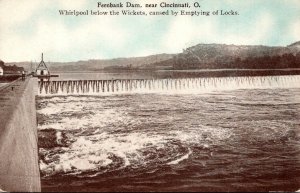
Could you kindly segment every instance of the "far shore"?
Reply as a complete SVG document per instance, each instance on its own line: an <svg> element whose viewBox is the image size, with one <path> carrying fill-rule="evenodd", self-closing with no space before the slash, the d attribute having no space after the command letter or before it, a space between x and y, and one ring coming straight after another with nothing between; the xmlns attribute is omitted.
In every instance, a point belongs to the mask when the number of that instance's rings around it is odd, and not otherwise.
<svg viewBox="0 0 300 193"><path fill-rule="evenodd" d="M300 71L300 68L290 68L272 69L235 69L230 68L226 69L189 69L185 70L173 69L143 69L125 70L121 70L117 69L111 70L112 69L106 70L108 69L103 69L92 71L51 71L54 73L97 73L102 72L100 73L107 72L105 73L110 72L128 73L133 72L133 73L140 72L212 72L221 71L219 72L228 71Z"/></svg>

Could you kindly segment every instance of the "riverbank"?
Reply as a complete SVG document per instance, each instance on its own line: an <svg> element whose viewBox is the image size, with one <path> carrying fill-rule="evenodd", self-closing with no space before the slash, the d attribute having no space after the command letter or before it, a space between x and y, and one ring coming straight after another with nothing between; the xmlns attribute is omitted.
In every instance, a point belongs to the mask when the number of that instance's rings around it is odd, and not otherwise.
<svg viewBox="0 0 300 193"><path fill-rule="evenodd" d="M0 76L0 83L5 83L10 82L16 80L22 76L19 75L4 75Z"/></svg>

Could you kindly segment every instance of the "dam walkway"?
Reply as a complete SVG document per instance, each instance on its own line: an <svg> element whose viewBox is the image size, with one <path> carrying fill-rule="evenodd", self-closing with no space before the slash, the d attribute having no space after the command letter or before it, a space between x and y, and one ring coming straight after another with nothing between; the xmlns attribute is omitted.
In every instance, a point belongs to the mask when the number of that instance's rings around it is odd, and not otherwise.
<svg viewBox="0 0 300 193"><path fill-rule="evenodd" d="M4 191L15 192L36 192L41 191L40 178L38 159L37 134L35 98L34 86L36 88L36 79L28 78L23 81L20 79L6 84L0 88L0 168L0 189Z"/></svg>

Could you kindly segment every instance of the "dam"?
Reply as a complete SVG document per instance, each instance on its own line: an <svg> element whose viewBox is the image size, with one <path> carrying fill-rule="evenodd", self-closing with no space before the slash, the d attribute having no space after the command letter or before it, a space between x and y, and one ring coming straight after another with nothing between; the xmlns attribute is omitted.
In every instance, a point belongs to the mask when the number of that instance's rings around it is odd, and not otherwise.
<svg viewBox="0 0 300 193"><path fill-rule="evenodd" d="M42 96L91 95L109 95L134 94L139 93L148 94L192 94L205 93L215 91L226 91L246 89L277 89L300 88L300 75L282 76L223 77L162 79L122 79L100 80L62 80L40 81L34 78L28 78L24 81L19 80L5 85L0 88L1 95L0 100L0 153L1 157L0 174L0 189L6 191L21 191L32 192L41 191L41 183L38 148L36 96ZM182 159L190 155L191 150L187 146ZM166 164L169 165L179 162L182 158L178 158ZM47 168L43 162L42 169ZM176 138L175 143L181 138ZM174 155L178 155L175 151ZM98 130L91 130L95 132Z"/></svg>
<svg viewBox="0 0 300 193"><path fill-rule="evenodd" d="M182 93L197 93L222 90L243 89L254 89L258 88L262 89L271 88L291 88L299 86L300 76L257 76L255 77L221 77L199 78L189 78L167 79L129 79L95 80L68 80L46 81L39 81L39 95L88 95L109 94L132 93L171 93L175 94Z"/></svg>

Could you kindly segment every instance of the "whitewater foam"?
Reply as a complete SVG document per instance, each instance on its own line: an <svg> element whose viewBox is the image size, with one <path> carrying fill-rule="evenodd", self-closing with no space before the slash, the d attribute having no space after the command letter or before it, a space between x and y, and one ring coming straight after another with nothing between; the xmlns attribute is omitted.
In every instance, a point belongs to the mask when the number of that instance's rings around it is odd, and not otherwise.
<svg viewBox="0 0 300 193"><path fill-rule="evenodd" d="M230 136L229 131L215 129L207 127L208 128L203 127L202 129L194 129L163 133L159 135L155 133L131 132L133 133L119 133L115 134L106 132L98 133L94 133L93 135L76 137L75 141L61 153L59 151L55 156L55 158L46 154L47 159L53 161L46 164L41 161L41 170L47 173L67 172L88 171L96 170L100 167L105 167L110 165L114 170L127 167L140 167L137 165L146 165L150 162L164 162L163 159L169 165L177 164L189 158L192 153L191 149L187 147L189 143L203 143L203 146L208 147L205 143L208 143L207 139L202 137L204 132L210 132L211 140L215 143ZM156 156L156 153L161 151L166 153L166 155L160 158ZM114 156L122 159L123 164L115 163ZM181 147L188 149L182 152ZM117 164L116 167L112 165Z"/></svg>
<svg viewBox="0 0 300 193"><path fill-rule="evenodd" d="M61 100L57 99L48 102L47 106L41 109L37 109L37 113L41 115L47 116L51 115L53 119L49 119L41 125L39 125L39 129L43 130L44 129L53 128L59 130L73 130L85 128L91 128L96 127L100 128L103 127L120 122L129 122L128 120L129 118L125 109L123 111L119 110L111 109L107 108L100 103L81 103L82 97L80 101L71 101L66 105L63 98ZM48 99L42 99L41 103L42 102ZM95 109L100 109L96 112Z"/></svg>
<svg viewBox="0 0 300 193"><path fill-rule="evenodd" d="M189 150L187 154L186 154L181 157L180 157L177 159L166 164L171 165L175 165L183 161L184 160L188 159L189 157L192 153L191 149L189 147L188 150Z"/></svg>
<svg viewBox="0 0 300 193"><path fill-rule="evenodd" d="M59 132L56 132L56 140L58 144L61 144L62 142L62 134L59 130Z"/></svg>

